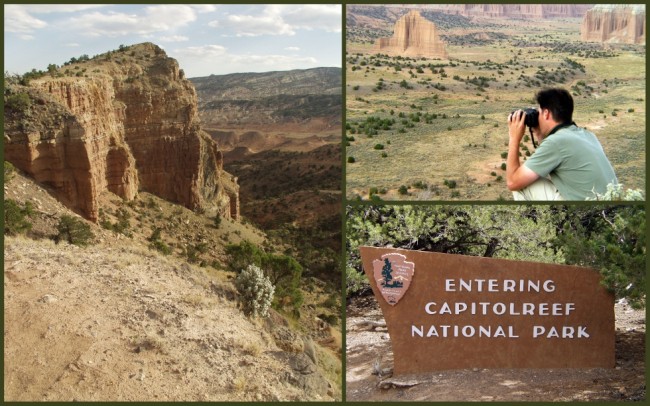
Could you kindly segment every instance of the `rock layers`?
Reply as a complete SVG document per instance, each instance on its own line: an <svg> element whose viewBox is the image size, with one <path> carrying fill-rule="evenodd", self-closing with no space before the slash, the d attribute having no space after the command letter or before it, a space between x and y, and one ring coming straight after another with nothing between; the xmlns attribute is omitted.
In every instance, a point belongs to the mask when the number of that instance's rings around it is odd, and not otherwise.
<svg viewBox="0 0 650 406"><path fill-rule="evenodd" d="M397 55L415 57L440 58L446 59L448 56L445 47L445 43L440 39L435 24L422 17L418 11L410 11L396 22L394 29L394 35L390 38L379 38L376 43L376 51L390 55Z"/></svg>
<svg viewBox="0 0 650 406"><path fill-rule="evenodd" d="M580 4L450 4L446 5L431 5L427 8L460 15L468 17L498 17L521 18L553 18L582 17L592 5Z"/></svg>
<svg viewBox="0 0 650 406"><path fill-rule="evenodd" d="M614 43L641 44L645 44L645 5L597 5L587 12L583 19L581 27L581 37L583 41Z"/></svg>
<svg viewBox="0 0 650 406"><path fill-rule="evenodd" d="M216 144L200 127L197 112L197 96L191 83L185 78L176 61L166 56L162 49L151 43L144 43L100 55L88 61L69 65L67 72L80 72L73 75L63 72L33 80L28 87L15 85L7 89L15 96L26 94L32 102L27 108L5 107L5 159L40 182L50 186L61 201L91 220L98 219L98 196L105 191L110 191L126 200L132 200L141 189L186 207L237 219L239 214L238 180L223 170L223 157Z"/></svg>

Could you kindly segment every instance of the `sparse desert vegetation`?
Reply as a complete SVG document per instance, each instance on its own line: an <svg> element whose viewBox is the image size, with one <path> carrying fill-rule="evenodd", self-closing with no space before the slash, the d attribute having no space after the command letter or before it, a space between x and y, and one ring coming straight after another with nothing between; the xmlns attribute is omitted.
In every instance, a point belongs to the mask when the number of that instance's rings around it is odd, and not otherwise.
<svg viewBox="0 0 650 406"><path fill-rule="evenodd" d="M570 90L575 100L574 119L578 125L588 128L598 136L619 178L626 188L645 189L645 46L588 43L580 41L580 19L518 20L469 18L436 12L422 13L439 27L441 36L446 42L450 60L439 60L386 55L377 52L373 45L376 38L390 36L394 22L401 14L397 8L355 6L348 14L348 31L346 54L346 107L347 199L488 200L509 200L511 196L505 185L505 159L503 155L507 145L507 115L515 109L533 106L535 92L542 87L560 86ZM528 137L523 144L523 161L535 151ZM446 184L446 180L454 180L454 188Z"/></svg>

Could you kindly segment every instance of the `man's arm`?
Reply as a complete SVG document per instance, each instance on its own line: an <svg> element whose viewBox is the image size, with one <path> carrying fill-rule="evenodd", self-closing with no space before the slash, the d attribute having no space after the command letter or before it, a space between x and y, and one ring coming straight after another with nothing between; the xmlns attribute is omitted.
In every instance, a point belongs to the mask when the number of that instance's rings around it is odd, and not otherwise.
<svg viewBox="0 0 650 406"><path fill-rule="evenodd" d="M508 116L509 136L509 142L507 159L506 164L506 177L508 189L512 191L518 191L536 181L540 176L525 166L521 165L519 157L519 145L524 134L525 130L525 115L521 109Z"/></svg>

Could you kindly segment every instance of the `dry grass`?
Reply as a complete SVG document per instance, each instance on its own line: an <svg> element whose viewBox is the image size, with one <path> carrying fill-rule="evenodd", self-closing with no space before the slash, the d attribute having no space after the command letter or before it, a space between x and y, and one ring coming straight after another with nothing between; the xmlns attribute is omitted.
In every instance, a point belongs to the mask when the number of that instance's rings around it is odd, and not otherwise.
<svg viewBox="0 0 650 406"><path fill-rule="evenodd" d="M232 381L230 385L231 390L232 390L238 393L243 392L247 387L247 381L248 381L245 377L241 376L236 376Z"/></svg>

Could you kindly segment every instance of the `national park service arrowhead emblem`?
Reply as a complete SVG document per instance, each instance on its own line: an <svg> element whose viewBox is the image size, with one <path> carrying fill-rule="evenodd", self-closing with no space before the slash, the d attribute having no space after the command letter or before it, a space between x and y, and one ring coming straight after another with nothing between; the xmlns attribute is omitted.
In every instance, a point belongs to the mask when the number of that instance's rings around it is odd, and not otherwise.
<svg viewBox="0 0 650 406"><path fill-rule="evenodd" d="M396 253L389 253L381 256L381 259L377 259L373 261L373 272L377 287L388 304L393 305L397 304L409 288L414 275L415 263L406 261L406 256Z"/></svg>

